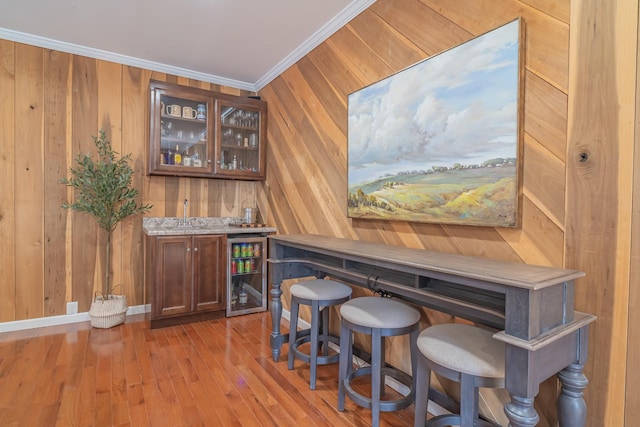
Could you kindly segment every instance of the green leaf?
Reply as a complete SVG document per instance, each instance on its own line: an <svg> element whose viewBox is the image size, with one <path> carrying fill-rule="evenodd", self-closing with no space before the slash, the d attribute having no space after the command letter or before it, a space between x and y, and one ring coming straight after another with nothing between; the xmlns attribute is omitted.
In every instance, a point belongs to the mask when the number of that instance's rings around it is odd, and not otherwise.
<svg viewBox="0 0 640 427"><path fill-rule="evenodd" d="M106 257L105 279L103 285L103 295L110 295L112 291L110 283L110 248L111 234L119 222L131 216L144 213L150 210L153 205L136 203L139 192L132 185L132 178L134 171L129 164L131 154L121 156L113 150L111 143L106 137L104 130L100 129L98 137L92 136L93 140L98 150L98 157L94 159L88 155L79 155L75 161L75 167L69 167L69 178L62 178L59 182L75 189L73 202L62 204L63 208L86 213L94 217L100 227L108 233Z"/></svg>

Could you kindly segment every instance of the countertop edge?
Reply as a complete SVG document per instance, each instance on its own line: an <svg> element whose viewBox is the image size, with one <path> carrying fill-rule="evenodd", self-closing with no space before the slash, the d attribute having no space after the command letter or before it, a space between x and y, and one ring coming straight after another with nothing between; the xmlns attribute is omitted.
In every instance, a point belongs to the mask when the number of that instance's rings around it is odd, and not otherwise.
<svg viewBox="0 0 640 427"><path fill-rule="evenodd" d="M227 226L225 227L220 227L184 229L156 227L142 229L147 236L170 236L193 235L218 235L225 234L229 235L244 234L269 233L275 233L277 228L269 227L239 227Z"/></svg>

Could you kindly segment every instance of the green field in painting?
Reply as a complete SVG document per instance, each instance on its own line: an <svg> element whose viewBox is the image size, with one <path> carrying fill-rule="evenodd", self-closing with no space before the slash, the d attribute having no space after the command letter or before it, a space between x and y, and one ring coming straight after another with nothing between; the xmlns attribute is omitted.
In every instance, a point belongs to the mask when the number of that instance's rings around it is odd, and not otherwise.
<svg viewBox="0 0 640 427"><path fill-rule="evenodd" d="M370 218L430 222L452 223L473 225L512 226L516 225L517 205L517 183L515 165L501 167L451 170L430 173L422 172L409 173L385 177L374 181L355 185L349 188L348 213L351 218Z"/></svg>

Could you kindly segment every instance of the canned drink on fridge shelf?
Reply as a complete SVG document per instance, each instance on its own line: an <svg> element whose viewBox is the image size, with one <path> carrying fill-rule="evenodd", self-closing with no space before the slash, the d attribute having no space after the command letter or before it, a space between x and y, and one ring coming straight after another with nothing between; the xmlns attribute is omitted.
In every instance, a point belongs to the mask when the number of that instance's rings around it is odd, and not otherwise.
<svg viewBox="0 0 640 427"><path fill-rule="evenodd" d="M233 257L236 258L240 257L240 245L236 244L234 245L233 246Z"/></svg>
<svg viewBox="0 0 640 427"><path fill-rule="evenodd" d="M255 271L256 269L256 263L255 258L251 258L251 259L250 263L251 271Z"/></svg>
<svg viewBox="0 0 640 427"><path fill-rule="evenodd" d="M232 274L237 274L237 264L235 260L232 260L231 263L231 270Z"/></svg>
<svg viewBox="0 0 640 427"><path fill-rule="evenodd" d="M237 262L237 273L240 274L244 273L244 262L241 260Z"/></svg>
<svg viewBox="0 0 640 427"><path fill-rule="evenodd" d="M255 243L253 247L253 256L258 257L260 256L260 245L259 243Z"/></svg>
<svg viewBox="0 0 640 427"><path fill-rule="evenodd" d="M249 257L255 256L253 254L253 246L252 244L248 244L247 247L247 252L246 256Z"/></svg>
<svg viewBox="0 0 640 427"><path fill-rule="evenodd" d="M252 271L251 265L251 261L252 260L248 259L246 260L245 261L244 270L245 272L249 272Z"/></svg>
<svg viewBox="0 0 640 427"><path fill-rule="evenodd" d="M241 257L246 257L247 255L247 245L246 243L242 243L241 246L240 251Z"/></svg>

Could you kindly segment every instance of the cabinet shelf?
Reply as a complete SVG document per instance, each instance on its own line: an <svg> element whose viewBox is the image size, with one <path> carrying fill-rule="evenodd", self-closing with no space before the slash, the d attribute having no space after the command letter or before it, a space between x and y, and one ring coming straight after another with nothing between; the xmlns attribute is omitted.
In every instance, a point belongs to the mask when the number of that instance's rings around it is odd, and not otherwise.
<svg viewBox="0 0 640 427"><path fill-rule="evenodd" d="M224 129L241 130L256 131L256 132L260 130L258 127L252 126L231 125L228 124L223 124L220 126Z"/></svg>
<svg viewBox="0 0 640 427"><path fill-rule="evenodd" d="M187 123L191 123L201 125L206 125L206 118L205 120L201 119L197 119L185 117L169 115L162 113L161 114L160 118L164 119L168 119L182 121Z"/></svg>
<svg viewBox="0 0 640 427"><path fill-rule="evenodd" d="M242 310L247 310L260 309L262 305L262 301L258 298L254 297L255 296L248 294L248 298L246 303L241 303L238 301L232 301L231 306L233 311Z"/></svg>
<svg viewBox="0 0 640 427"><path fill-rule="evenodd" d="M222 147L225 149L234 149L241 150L256 151L259 149L256 147L248 147L229 144L222 144Z"/></svg>
<svg viewBox="0 0 640 427"><path fill-rule="evenodd" d="M234 277L239 276L244 276L254 274L258 274L261 272L258 270L252 270L252 271L240 273L232 273L233 278Z"/></svg>
<svg viewBox="0 0 640 427"><path fill-rule="evenodd" d="M164 143L168 142L172 144L183 144L187 145L187 143L190 147L196 145L206 145L208 141L202 141L198 139L187 139L174 137L168 136L170 137L164 136L162 138L162 145L164 145Z"/></svg>

